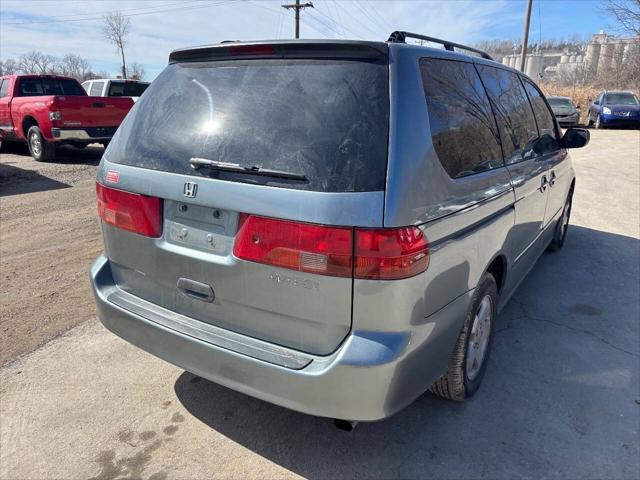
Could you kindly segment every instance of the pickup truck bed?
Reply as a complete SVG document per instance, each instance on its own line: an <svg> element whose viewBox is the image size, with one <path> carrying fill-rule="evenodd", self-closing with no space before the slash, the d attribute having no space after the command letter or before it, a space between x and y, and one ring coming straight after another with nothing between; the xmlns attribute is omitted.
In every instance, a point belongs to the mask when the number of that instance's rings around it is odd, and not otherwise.
<svg viewBox="0 0 640 480"><path fill-rule="evenodd" d="M26 141L33 157L37 160L47 161L54 158L56 145L69 144L82 148L90 143L98 142L107 144L134 103L130 98L94 97L87 96L85 91L75 79L53 76L14 75L0 78L0 141Z"/></svg>

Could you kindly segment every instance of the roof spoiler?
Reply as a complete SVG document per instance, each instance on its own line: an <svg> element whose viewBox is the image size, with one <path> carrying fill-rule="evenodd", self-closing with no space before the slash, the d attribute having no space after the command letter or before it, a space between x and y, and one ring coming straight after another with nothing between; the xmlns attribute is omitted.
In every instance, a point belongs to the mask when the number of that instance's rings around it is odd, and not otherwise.
<svg viewBox="0 0 640 480"><path fill-rule="evenodd" d="M175 50L169 55L169 63L248 59L271 58L279 59L290 58L323 58L340 59L377 60L388 61L388 46L379 42L321 41L298 41L294 42L286 41L261 42L251 43L228 41L219 44Z"/></svg>
<svg viewBox="0 0 640 480"><path fill-rule="evenodd" d="M494 60L491 56L485 52L475 48L441 39L404 31L393 31L389 37L388 42L393 43L406 43L406 38L411 38L428 41L434 43L442 44L447 51L454 51L454 48L469 51L475 53L488 60Z"/></svg>

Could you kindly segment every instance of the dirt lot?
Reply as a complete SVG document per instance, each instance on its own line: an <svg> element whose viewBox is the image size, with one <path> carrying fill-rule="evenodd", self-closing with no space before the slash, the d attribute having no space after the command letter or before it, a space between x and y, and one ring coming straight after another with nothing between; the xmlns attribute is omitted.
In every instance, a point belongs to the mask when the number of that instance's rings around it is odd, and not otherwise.
<svg viewBox="0 0 640 480"><path fill-rule="evenodd" d="M89 265L102 248L96 211L95 192L95 170L103 151L101 147L89 147L83 151L70 148L61 150L60 158L54 163L46 164L35 162L23 145L5 143L0 158L0 281L2 294L0 298L0 365L36 348L55 336L92 317L95 311L87 278Z"/></svg>
<svg viewBox="0 0 640 480"><path fill-rule="evenodd" d="M95 217L92 173L102 150L70 153L62 162L49 165L35 164L23 154L1 154L0 175L2 359L9 360L84 320L91 319L0 368L0 480L45 478L114 480L128 478L156 480L214 478L461 478L640 479L640 215L640 135L638 131L593 131L589 147L571 153L578 178L571 224L564 250L542 256L497 320L495 341L482 388L470 402L448 402L427 394L388 421L360 425L351 435L334 429L328 420L299 414L210 383L137 349L106 331L94 317L87 277L88 266L101 247Z"/></svg>

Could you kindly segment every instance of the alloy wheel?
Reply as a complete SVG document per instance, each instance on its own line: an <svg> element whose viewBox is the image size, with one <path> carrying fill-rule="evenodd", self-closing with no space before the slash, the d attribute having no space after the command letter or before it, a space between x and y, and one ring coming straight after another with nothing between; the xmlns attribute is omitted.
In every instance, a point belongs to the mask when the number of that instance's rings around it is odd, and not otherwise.
<svg viewBox="0 0 640 480"><path fill-rule="evenodd" d="M481 370L487 353L490 338L493 307L492 300L490 295L485 295L479 305L474 318L467 345L466 360L466 369L467 377L471 382L477 377Z"/></svg>

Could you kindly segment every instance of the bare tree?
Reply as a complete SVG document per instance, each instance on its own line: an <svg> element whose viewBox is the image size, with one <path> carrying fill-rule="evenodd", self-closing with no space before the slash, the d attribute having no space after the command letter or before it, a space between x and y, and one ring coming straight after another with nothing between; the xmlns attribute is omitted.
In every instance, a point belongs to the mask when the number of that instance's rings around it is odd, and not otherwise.
<svg viewBox="0 0 640 480"><path fill-rule="evenodd" d="M127 36L130 30L131 23L129 18L124 16L121 12L111 12L103 16L104 23L102 32L105 38L116 46L121 55L122 61L122 74L123 78L127 79L127 73L124 49L127 40Z"/></svg>
<svg viewBox="0 0 640 480"><path fill-rule="evenodd" d="M83 81L87 79L91 73L91 69L88 61L80 56L75 54L66 54L59 63L58 70L64 75L73 77L80 81Z"/></svg>
<svg viewBox="0 0 640 480"><path fill-rule="evenodd" d="M129 78L137 80L141 80L145 77L146 72L142 64L136 63L138 62L135 62L131 63L128 70L129 70Z"/></svg>
<svg viewBox="0 0 640 480"><path fill-rule="evenodd" d="M605 12L615 19L620 30L631 36L640 36L640 0L606 0L603 8Z"/></svg>
<svg viewBox="0 0 640 480"><path fill-rule="evenodd" d="M10 58L4 61L0 61L0 75L11 75L17 73L19 69L18 64L14 59Z"/></svg>
<svg viewBox="0 0 640 480"><path fill-rule="evenodd" d="M30 51L20 56L18 60L18 68L22 73L31 74L53 74L57 73L56 60L52 55L48 55L38 51Z"/></svg>

